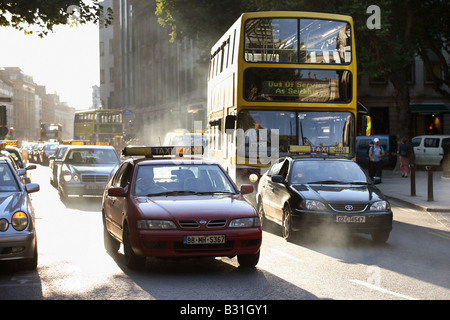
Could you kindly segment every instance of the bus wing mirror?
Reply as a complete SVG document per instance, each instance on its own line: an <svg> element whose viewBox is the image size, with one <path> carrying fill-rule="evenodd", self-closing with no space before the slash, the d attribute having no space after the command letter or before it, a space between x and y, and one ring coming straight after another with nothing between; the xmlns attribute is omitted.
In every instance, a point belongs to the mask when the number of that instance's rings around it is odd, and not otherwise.
<svg viewBox="0 0 450 320"><path fill-rule="evenodd" d="M371 134L371 117L366 115L362 117L362 128L365 129L365 134L366 136L370 136Z"/></svg>
<svg viewBox="0 0 450 320"><path fill-rule="evenodd" d="M227 115L225 119L225 132L230 129L233 130L235 129L236 117L235 115Z"/></svg>

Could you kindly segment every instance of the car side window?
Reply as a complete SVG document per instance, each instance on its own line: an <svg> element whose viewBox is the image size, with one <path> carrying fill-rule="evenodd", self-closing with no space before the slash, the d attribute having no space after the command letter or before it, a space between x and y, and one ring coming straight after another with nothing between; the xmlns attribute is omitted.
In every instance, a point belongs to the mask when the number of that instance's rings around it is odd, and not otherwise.
<svg viewBox="0 0 450 320"><path fill-rule="evenodd" d="M431 148L435 148L439 147L439 139L437 138L425 138L424 142L424 146L427 147Z"/></svg>
<svg viewBox="0 0 450 320"><path fill-rule="evenodd" d="M290 161L286 160L282 163L281 169L280 167L279 175L283 176L283 177L286 181L287 177L287 176L289 168L289 162Z"/></svg>
<svg viewBox="0 0 450 320"><path fill-rule="evenodd" d="M420 146L421 138L414 138L416 139L412 139L412 143L413 147L418 147Z"/></svg>
<svg viewBox="0 0 450 320"><path fill-rule="evenodd" d="M130 163L123 163L121 167L118 170L116 174L113 179L112 184L113 187L124 187L128 184L130 180L131 170L132 167Z"/></svg>

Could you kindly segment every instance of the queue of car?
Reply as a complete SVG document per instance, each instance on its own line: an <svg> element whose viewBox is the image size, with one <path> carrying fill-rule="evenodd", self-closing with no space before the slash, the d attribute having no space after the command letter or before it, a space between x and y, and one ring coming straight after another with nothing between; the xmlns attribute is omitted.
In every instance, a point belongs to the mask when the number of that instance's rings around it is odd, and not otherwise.
<svg viewBox="0 0 450 320"><path fill-rule="evenodd" d="M3 209L0 213L0 261L17 261L20 268L28 270L32 270L36 269L38 262L38 252L35 222L35 217L34 208L31 202L30 194L39 191L39 185L34 183L27 183L20 177L27 173L25 168L19 168L14 165L14 159L3 153L0 157L0 205Z"/></svg>
<svg viewBox="0 0 450 320"><path fill-rule="evenodd" d="M260 178L257 190L251 185L237 186L223 168L216 162L186 157L193 147L127 147L122 151L122 160L112 146L60 144L50 148L54 153L45 155L50 171L50 183L57 189L62 201L67 201L73 197L96 196L102 198L102 214L104 245L107 252L114 254L123 245L126 264L129 268L136 269L145 267L146 257L165 257L178 258L236 256L239 264L245 267L254 267L258 264L262 239L262 225L269 221L275 222L281 226L283 239L291 240L294 234L300 234L324 226L353 232L370 234L375 242L387 242L392 228L392 212L388 201L357 163L348 159L284 157L278 160ZM20 179L27 169L14 168L12 160L4 156L0 163L10 175L9 182L16 181L15 186L7 187L5 182L0 187L0 197L7 199L8 193L15 193L22 198L19 216L28 221L14 219L15 212L3 212L0 221L0 246L3 246L5 233L12 226L11 232L27 232L22 256L18 254L29 268L37 263L37 250L35 245L34 212L26 212L33 206L24 204L30 201L29 193L39 191L39 186ZM247 201L244 195L256 192L256 207ZM46 143L34 146L31 150L45 150ZM14 228L18 221L22 221L22 227ZM0 261L5 250L1 250Z"/></svg>

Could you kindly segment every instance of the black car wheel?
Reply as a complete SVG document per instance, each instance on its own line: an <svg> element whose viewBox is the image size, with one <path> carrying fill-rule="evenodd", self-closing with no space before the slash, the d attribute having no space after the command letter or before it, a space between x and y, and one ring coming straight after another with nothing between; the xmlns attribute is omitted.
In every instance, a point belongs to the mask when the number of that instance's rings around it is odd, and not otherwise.
<svg viewBox="0 0 450 320"><path fill-rule="evenodd" d="M374 242L377 243L381 244L386 243L389 237L390 233L390 231L381 231L371 234L371 237Z"/></svg>
<svg viewBox="0 0 450 320"><path fill-rule="evenodd" d="M259 197L257 204L257 209L260 219L261 226L262 228L264 227L266 222L265 219L265 215L262 203L262 199L260 198Z"/></svg>
<svg viewBox="0 0 450 320"><path fill-rule="evenodd" d="M108 231L107 229L105 220L103 218L103 226L104 232L103 230L104 236L104 246L106 251L111 254L116 254L120 247L120 242L113 237Z"/></svg>
<svg viewBox="0 0 450 320"><path fill-rule="evenodd" d="M237 258L240 265L240 266L245 267L255 267L259 260L260 255L260 251L259 250L256 254L242 255L238 255Z"/></svg>
<svg viewBox="0 0 450 320"><path fill-rule="evenodd" d="M293 232L291 224L291 211L289 205L286 204L283 209L282 226L282 235L285 240L288 241L292 240L293 236Z"/></svg>
<svg viewBox="0 0 450 320"><path fill-rule="evenodd" d="M33 256L31 259L27 259L21 260L19 262L19 268L23 270L27 270L31 271L36 269L38 264L38 256L37 239L35 239L34 249Z"/></svg>
<svg viewBox="0 0 450 320"><path fill-rule="evenodd" d="M146 257L136 255L133 250L131 246L131 242L130 237L129 230L127 226L125 226L124 231L123 238L124 252L125 256L125 260L127 267L134 270L139 269L143 269L145 266Z"/></svg>

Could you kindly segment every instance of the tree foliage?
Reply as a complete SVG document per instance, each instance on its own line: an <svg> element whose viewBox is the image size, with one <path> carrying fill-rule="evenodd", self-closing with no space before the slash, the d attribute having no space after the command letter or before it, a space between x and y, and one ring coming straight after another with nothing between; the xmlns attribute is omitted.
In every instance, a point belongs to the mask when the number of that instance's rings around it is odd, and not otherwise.
<svg viewBox="0 0 450 320"><path fill-rule="evenodd" d="M450 25L449 21L450 1L440 0L313 0L224 0L220 1L200 0L156 0L158 6L157 13L162 24L171 28L173 40L185 35L193 38L216 39L227 30L243 11L264 11L287 10L334 13L352 16L354 20L359 73L377 77L385 77L391 81L396 90L395 98L399 119L404 122L399 124L399 135L410 138L410 129L409 91L407 81L407 68L416 55L421 56L426 68L432 69L431 58L439 62L440 73L433 73L434 90L449 98L450 79L448 58L450 45L449 39ZM375 4L380 10L380 29L369 29L367 22L370 16L366 9Z"/></svg>
<svg viewBox="0 0 450 320"><path fill-rule="evenodd" d="M9 26L23 31L27 34L36 33L41 37L43 37L53 30L54 25L69 24L85 24L89 22L97 23L101 21L107 26L112 20L112 10L103 11L103 6L99 4L99 1L92 1L88 3L82 0L0 0L0 26Z"/></svg>

